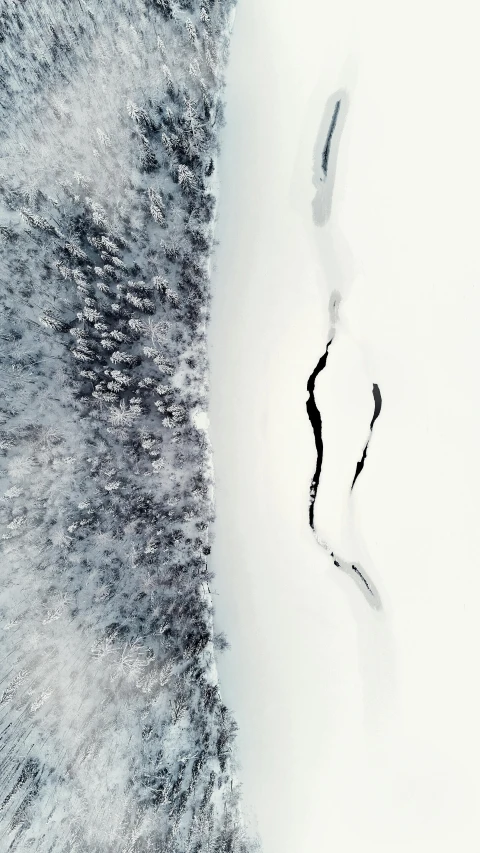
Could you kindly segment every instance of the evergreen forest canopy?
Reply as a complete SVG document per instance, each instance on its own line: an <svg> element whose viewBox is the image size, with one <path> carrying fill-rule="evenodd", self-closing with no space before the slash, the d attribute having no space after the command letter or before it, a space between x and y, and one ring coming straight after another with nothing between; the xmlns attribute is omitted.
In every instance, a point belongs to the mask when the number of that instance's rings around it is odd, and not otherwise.
<svg viewBox="0 0 480 853"><path fill-rule="evenodd" d="M232 14L232 0L8 0L0 13L0 189L1 297L0 496L2 551L0 566L0 850L27 853L246 853L253 850L242 817L233 750L236 725L219 692L215 654L227 644L214 632L208 568L209 528L213 515L213 486L208 439L204 426L208 392L206 333L209 305L209 261L213 244L217 135L222 122L222 88Z"/></svg>

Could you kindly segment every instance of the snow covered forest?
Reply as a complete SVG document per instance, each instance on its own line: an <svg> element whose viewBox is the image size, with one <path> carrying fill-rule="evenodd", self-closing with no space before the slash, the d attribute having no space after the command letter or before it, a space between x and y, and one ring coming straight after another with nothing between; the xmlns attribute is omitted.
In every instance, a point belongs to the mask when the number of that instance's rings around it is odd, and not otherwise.
<svg viewBox="0 0 480 853"><path fill-rule="evenodd" d="M223 120L222 88L233 10L231 0L44 0L37 3L6 0L0 13L1 123L0 127L1 345L1 487L0 850L39 853L147 853L243 853L253 850L242 815L234 752L236 725L219 692L215 655L227 646L225 635L215 633L208 561L210 524L213 516L213 483L206 415L208 392L206 349L210 263L214 234L218 132Z"/></svg>

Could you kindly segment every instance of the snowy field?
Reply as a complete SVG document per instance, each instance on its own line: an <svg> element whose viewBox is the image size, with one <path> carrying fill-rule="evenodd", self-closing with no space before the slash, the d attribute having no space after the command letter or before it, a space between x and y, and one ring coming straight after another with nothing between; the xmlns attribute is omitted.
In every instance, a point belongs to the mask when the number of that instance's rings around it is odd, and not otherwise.
<svg viewBox="0 0 480 853"><path fill-rule="evenodd" d="M480 639L478 557L479 317L478 198L480 194L477 17L473 2L439 7L431 1L394 6L377 2L321 4L308 0L239 0L231 50L221 168L221 193L210 334L211 382L211 427L216 479L217 522L211 565L216 574L217 628L227 631L232 648L220 663L223 695L237 715L245 798L257 820L266 853L474 851L480 843L478 767L480 763L478 657ZM328 343L328 303L333 289L342 294L336 337L314 394L323 418L325 457L315 510L315 525L344 559L360 560L379 591L383 608L373 610L351 578L337 570L308 527L308 494L317 454L305 407L307 379ZM332 217L323 229L312 223L312 156L326 102L340 88L348 91L349 105L339 148ZM372 383L378 383L383 402L362 474L350 496L352 478L366 440L373 411Z"/></svg>

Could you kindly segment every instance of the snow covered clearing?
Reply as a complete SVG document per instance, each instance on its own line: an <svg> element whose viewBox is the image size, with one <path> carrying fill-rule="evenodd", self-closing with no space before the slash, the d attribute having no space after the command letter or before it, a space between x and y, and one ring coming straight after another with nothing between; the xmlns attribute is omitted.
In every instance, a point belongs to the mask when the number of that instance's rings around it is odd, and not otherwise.
<svg viewBox="0 0 480 853"><path fill-rule="evenodd" d="M478 506L480 405L477 379L479 302L478 218L480 125L475 104L479 65L475 41L478 22L473 4L462 2L454 8L410 2L398 9L378 2L321 4L308 0L239 0L227 79L227 125L222 137L221 190L210 338L211 378L210 431L214 453L217 516L212 556L217 623L227 630L232 648L220 667L222 690L237 716L245 796L257 818L265 853L369 851L423 853L477 848L480 839L478 766L480 760L478 666ZM309 491L316 462L314 436L306 413L307 381L330 339L329 302L334 291L342 295L327 365L315 384L315 401L322 414L323 464L315 507L315 529L345 561L360 560L379 591L382 609L371 609L357 587L318 544L308 524ZM331 216L312 217L314 157L327 103L338 92L348 92L348 108L338 150ZM382 410L370 434L375 409L374 384L381 390ZM366 464L352 491L352 481L368 440Z"/></svg>

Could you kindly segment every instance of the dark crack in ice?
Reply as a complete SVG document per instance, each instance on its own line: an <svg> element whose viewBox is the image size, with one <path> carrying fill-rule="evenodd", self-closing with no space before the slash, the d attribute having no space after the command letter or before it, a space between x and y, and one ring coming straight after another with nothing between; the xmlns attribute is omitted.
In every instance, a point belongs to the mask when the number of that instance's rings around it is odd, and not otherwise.
<svg viewBox="0 0 480 853"><path fill-rule="evenodd" d="M314 394L315 382L320 372L325 368L328 356L328 352L332 339L327 343L326 349L308 380L307 385L308 397L306 405L308 417L309 417L314 435L317 454L317 459L315 471L312 480L310 490L309 517L309 523L312 529L314 529L314 506L319 483L323 459L322 417L315 401Z"/></svg>
<svg viewBox="0 0 480 853"><path fill-rule="evenodd" d="M374 399L374 413L370 425L369 432L369 436L365 445L362 456L357 465L355 475L351 487L352 491L355 483L363 469L365 462L369 445L373 430L374 425L380 414L382 405L382 400L380 390L378 385L374 382L372 391Z"/></svg>

